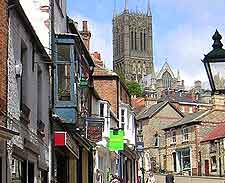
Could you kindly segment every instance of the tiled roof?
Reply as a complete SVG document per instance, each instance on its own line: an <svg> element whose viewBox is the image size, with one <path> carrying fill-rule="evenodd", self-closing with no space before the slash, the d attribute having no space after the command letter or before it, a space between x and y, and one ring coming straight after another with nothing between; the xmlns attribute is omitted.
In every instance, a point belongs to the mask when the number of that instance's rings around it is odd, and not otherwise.
<svg viewBox="0 0 225 183"><path fill-rule="evenodd" d="M186 116L182 119L181 120L170 125L163 129L165 130L171 128L180 126L185 125L192 123L203 122L217 123L221 123L221 122L225 121L225 111L223 110L210 110L206 111L201 111L194 113L191 114Z"/></svg>
<svg viewBox="0 0 225 183"><path fill-rule="evenodd" d="M213 140L220 139L225 137L225 123L221 123L223 124L220 124L216 127L210 132L206 135L206 137L200 142L205 142Z"/></svg>
<svg viewBox="0 0 225 183"><path fill-rule="evenodd" d="M197 101L195 101L188 96L180 93L169 93L167 94L166 94L159 99L159 101L163 101L178 102L182 102L193 103Z"/></svg>
<svg viewBox="0 0 225 183"><path fill-rule="evenodd" d="M172 107L182 116L184 115L177 109L176 109L174 105L167 101L163 101L165 102L160 102L156 104L151 106L152 107L146 107L142 110L141 111L137 116L136 119L139 120L146 118L150 118L155 114L161 110L162 108L168 104Z"/></svg>
<svg viewBox="0 0 225 183"><path fill-rule="evenodd" d="M207 112L209 111L200 111L186 116L182 119L181 120L170 125L163 129L167 129L175 127L180 126L194 122L197 122L199 118Z"/></svg>
<svg viewBox="0 0 225 183"><path fill-rule="evenodd" d="M93 74L94 78L96 76L117 76L118 78L118 75L114 72L105 68L102 67L98 65L97 64L94 68L94 73Z"/></svg>

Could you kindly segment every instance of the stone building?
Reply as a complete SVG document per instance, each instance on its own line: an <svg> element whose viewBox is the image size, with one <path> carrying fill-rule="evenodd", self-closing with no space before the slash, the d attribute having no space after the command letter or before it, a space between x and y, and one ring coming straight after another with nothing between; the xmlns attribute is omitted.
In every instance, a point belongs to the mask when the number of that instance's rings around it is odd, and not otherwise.
<svg viewBox="0 0 225 183"><path fill-rule="evenodd" d="M204 164L201 163L201 158L206 156L201 151L200 143L206 136L210 131L218 125L224 123L225 114L224 105L224 98L220 96L214 96L213 101L214 101L213 105L213 109L205 111L200 111L184 117L184 118L179 121L167 126L168 127L164 128L165 132L166 155L165 159L166 163L166 170L175 172L180 174L187 175L202 175L202 171Z"/></svg>
<svg viewBox="0 0 225 183"><path fill-rule="evenodd" d="M223 123L218 125L212 130L207 134L201 142L200 150L201 152L201 157L199 158L201 163L201 175L208 176L224 176L225 164L225 124Z"/></svg>
<svg viewBox="0 0 225 183"><path fill-rule="evenodd" d="M48 178L48 149L49 137L48 133L49 119L49 102L50 90L49 65L45 62L52 63L48 55L35 32L22 7L18 0L9 0L9 23L8 52L8 81L7 85L8 92L7 109L7 124L10 129L19 132L19 136L15 136L7 143L8 149L7 147L9 159L8 166L10 174L7 182L13 183L16 182L29 182L42 181L46 182Z"/></svg>
<svg viewBox="0 0 225 183"><path fill-rule="evenodd" d="M147 159L150 158L151 166L153 170L153 171L158 172L161 170L165 170L166 166L165 157L166 157L165 146L166 146L165 141L165 137L163 129L166 126L182 119L183 118L183 114L171 103L167 101L163 102L160 102L150 107L145 107L137 116L137 118L138 128L142 130L143 134L144 143L145 159L145 170L149 170L150 168L147 162L148 162Z"/></svg>
<svg viewBox="0 0 225 183"><path fill-rule="evenodd" d="M147 75L154 73L153 56L152 35L152 17L150 8L150 4L148 4L147 12L136 12L128 10L127 0L125 0L125 7L124 11L120 14L114 13L113 22L113 65L114 71L125 76L126 79L130 80L134 80L139 82Z"/></svg>

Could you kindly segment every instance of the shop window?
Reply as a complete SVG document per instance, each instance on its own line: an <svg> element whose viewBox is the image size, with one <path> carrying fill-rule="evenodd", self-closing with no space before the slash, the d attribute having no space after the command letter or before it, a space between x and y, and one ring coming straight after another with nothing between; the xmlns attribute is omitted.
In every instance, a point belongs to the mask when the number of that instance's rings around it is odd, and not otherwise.
<svg viewBox="0 0 225 183"><path fill-rule="evenodd" d="M172 144L175 144L176 142L176 131L174 129L172 132Z"/></svg>
<svg viewBox="0 0 225 183"><path fill-rule="evenodd" d="M211 170L212 172L216 172L217 171L217 167L216 156L212 156L214 157L211 157Z"/></svg>
<svg viewBox="0 0 225 183"><path fill-rule="evenodd" d="M26 164L27 166L27 161L23 161L16 159L12 159L12 163L11 167L12 171L11 173L12 183L16 183L20 182L23 183L21 182L26 182L26 176L27 178L26 174L27 168Z"/></svg>
<svg viewBox="0 0 225 183"><path fill-rule="evenodd" d="M159 147L160 143L160 138L158 134L155 134L154 139L154 145L155 147Z"/></svg>
<svg viewBox="0 0 225 183"><path fill-rule="evenodd" d="M182 151L183 166L183 170L189 170L191 168L190 157L190 150L188 149L186 149Z"/></svg>
<svg viewBox="0 0 225 183"><path fill-rule="evenodd" d="M183 142L185 142L189 140L189 133L188 135L189 132L187 127L183 128L182 130Z"/></svg>

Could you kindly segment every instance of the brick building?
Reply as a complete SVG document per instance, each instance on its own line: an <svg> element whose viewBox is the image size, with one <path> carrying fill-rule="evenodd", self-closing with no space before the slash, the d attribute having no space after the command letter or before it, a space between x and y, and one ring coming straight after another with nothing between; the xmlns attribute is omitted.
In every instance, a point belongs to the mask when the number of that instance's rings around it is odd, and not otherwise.
<svg viewBox="0 0 225 183"><path fill-rule="evenodd" d="M102 99L107 101L110 103L112 111L116 116L120 120L116 127L123 128L125 133L125 138L124 136L125 142L124 151L120 152L119 167L119 175L125 182L128 181L134 183L137 179L136 175L137 169L137 154L133 150L135 146L136 142L136 125L135 120L134 113L131 106L131 98L128 92L127 88L116 73L105 68L101 66L101 62L99 66L97 63L94 72L93 76L94 82L94 87L99 94Z"/></svg>

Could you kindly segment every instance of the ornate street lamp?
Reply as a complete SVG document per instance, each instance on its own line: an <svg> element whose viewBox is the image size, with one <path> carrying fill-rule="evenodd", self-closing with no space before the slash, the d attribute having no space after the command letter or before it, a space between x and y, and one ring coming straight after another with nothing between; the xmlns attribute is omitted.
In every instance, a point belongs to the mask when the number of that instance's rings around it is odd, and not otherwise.
<svg viewBox="0 0 225 183"><path fill-rule="evenodd" d="M208 53L202 61L204 64L209 80L212 91L212 94L216 93L217 94L221 94L221 93L225 94L225 50L223 49L223 45L221 42L222 37L219 33L217 29L216 31L212 38L214 41L213 46L212 44L213 49L212 51Z"/></svg>

